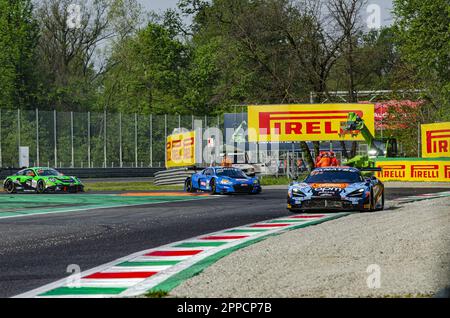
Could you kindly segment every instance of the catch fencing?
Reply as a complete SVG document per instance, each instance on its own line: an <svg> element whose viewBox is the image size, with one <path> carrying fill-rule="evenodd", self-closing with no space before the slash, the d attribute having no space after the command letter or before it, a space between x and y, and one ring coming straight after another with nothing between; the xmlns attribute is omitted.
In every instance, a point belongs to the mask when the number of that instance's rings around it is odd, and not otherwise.
<svg viewBox="0 0 450 318"><path fill-rule="evenodd" d="M181 128L193 129L195 121L202 121L202 127L216 127L221 128L223 124L223 117L219 116L167 115L152 115L99 112L64 112L35 110L29 111L0 109L0 168L17 167L19 162L19 146L29 147L29 156L30 166L42 166L74 168L127 168L164 167L166 137L171 134L174 129Z"/></svg>

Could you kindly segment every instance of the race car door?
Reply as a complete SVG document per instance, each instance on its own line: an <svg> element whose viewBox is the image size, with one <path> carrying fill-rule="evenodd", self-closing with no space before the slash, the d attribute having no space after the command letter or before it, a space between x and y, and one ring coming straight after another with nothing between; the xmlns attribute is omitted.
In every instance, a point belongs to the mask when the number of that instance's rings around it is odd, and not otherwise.
<svg viewBox="0 0 450 318"><path fill-rule="evenodd" d="M34 171L30 169L26 169L20 174L18 178L20 183L24 190L25 189L33 189L35 188L35 184L34 179L35 175Z"/></svg>
<svg viewBox="0 0 450 318"><path fill-rule="evenodd" d="M201 190L209 190L209 183L213 175L213 169L211 168L206 168L200 176L198 182L200 191Z"/></svg>

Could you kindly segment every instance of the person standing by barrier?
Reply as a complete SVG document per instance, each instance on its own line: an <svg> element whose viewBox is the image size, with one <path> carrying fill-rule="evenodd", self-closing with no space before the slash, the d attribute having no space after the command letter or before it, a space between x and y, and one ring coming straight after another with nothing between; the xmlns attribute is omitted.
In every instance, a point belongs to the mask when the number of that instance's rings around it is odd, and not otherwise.
<svg viewBox="0 0 450 318"><path fill-rule="evenodd" d="M322 158L320 160L317 165L317 167L329 167L331 164L331 159L328 153L324 153Z"/></svg>
<svg viewBox="0 0 450 318"><path fill-rule="evenodd" d="M315 163L315 167L318 167L318 165L321 159L323 158L324 152L320 152L316 158Z"/></svg>
<svg viewBox="0 0 450 318"><path fill-rule="evenodd" d="M330 151L330 165L335 167L340 166L340 162L339 161L336 157L334 152L332 151Z"/></svg>
<svg viewBox="0 0 450 318"><path fill-rule="evenodd" d="M222 160L221 165L223 167L232 167L232 161L230 157L226 155L225 154Z"/></svg>

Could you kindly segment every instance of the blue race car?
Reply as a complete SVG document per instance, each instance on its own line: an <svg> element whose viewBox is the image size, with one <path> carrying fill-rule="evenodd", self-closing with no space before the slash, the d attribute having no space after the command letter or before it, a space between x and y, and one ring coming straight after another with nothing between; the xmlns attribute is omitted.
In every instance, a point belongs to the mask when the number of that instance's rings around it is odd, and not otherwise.
<svg viewBox="0 0 450 318"><path fill-rule="evenodd" d="M383 183L374 176L368 177L364 177L360 172L365 170L370 171L379 171L379 168L361 169L361 170L350 167L324 167L313 170L303 182L295 182L290 185L288 190L287 207L291 212L313 210L370 211L383 210L385 197Z"/></svg>
<svg viewBox="0 0 450 318"><path fill-rule="evenodd" d="M198 190L203 191L207 191L212 194L221 193L219 194L234 193L242 193L255 194L260 193L262 189L259 180L255 177L248 177L241 169L230 167L209 167L188 177L185 181L185 191L190 192L194 192Z"/></svg>

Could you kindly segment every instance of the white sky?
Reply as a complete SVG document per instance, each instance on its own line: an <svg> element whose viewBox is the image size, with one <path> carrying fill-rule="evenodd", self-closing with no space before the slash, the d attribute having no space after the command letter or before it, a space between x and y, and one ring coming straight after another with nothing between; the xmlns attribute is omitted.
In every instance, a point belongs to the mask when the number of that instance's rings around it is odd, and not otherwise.
<svg viewBox="0 0 450 318"><path fill-rule="evenodd" d="M176 8L176 3L177 5L178 0L138 0L144 7L145 9L150 10L157 11L155 12L160 13L167 9L172 8ZM392 8L392 0L366 0L367 4L368 5L372 4L376 4L380 6L381 12L381 25L384 26L388 25L392 23L392 17L390 13Z"/></svg>
<svg viewBox="0 0 450 318"><path fill-rule="evenodd" d="M176 8L176 3L177 5L178 0L139 0L140 3L147 9L153 10L157 12L159 11L163 11L170 8Z"/></svg>

